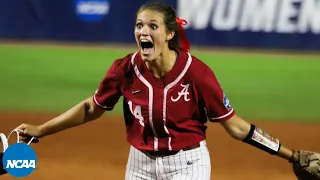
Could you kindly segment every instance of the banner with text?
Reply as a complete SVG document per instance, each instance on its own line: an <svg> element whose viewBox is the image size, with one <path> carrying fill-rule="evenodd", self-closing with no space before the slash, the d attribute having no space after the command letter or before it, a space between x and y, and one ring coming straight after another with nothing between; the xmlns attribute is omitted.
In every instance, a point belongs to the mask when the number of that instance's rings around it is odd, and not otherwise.
<svg viewBox="0 0 320 180"><path fill-rule="evenodd" d="M320 0L178 0L174 1L170 0L159 0L155 2L161 2L169 4L176 8L178 16L188 21L188 25L185 28L188 39L193 45L203 45L229 47L277 48L286 49L299 49L320 50ZM133 1L119 0L57 0L53 1L31 0L2 0L0 3L0 39L9 38L33 40L53 40L99 42L109 42L130 43L135 41L133 36L136 12L141 5L148 2L152 2L152 0L137 0Z"/></svg>
<svg viewBox="0 0 320 180"><path fill-rule="evenodd" d="M320 50L320 0L177 0L177 8L178 16L185 18L188 22L186 29L189 40L197 44L203 44L219 46L261 47L270 48L297 49L307 49Z"/></svg>

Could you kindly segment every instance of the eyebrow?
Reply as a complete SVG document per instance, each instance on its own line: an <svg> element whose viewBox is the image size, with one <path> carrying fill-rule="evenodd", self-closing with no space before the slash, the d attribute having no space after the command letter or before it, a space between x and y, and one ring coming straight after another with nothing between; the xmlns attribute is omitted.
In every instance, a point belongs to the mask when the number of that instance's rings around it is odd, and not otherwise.
<svg viewBox="0 0 320 180"><path fill-rule="evenodd" d="M158 21L154 20L150 20L150 22L154 22L159 23ZM143 21L141 19L137 19L137 21Z"/></svg>

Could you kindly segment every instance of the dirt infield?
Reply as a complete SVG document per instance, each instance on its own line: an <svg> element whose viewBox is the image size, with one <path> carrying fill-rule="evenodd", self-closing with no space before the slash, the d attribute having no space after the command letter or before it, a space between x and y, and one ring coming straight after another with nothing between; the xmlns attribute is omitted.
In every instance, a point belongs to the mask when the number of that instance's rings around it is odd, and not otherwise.
<svg viewBox="0 0 320 180"><path fill-rule="evenodd" d="M26 179L33 180L54 180L58 179L71 180L86 180L90 179L101 180L123 180L124 176L129 146L125 140L125 133L124 122L122 118L110 117L105 116L97 121L42 139L40 143L32 145L36 151L39 159L38 165L38 169L30 176ZM209 123L207 143L211 154L212 172L212 180L294 180L295 178L288 163L279 158L271 156L254 148L231 139L218 124ZM287 146L295 148L320 151L320 144L315 144L315 140L320 138L319 132L320 124L302 124L276 123L278 124L256 122L256 124L266 129L271 133L277 135ZM33 114L1 113L0 118L3 122L1 123L0 132L6 132L6 134L15 127L21 123L25 122L39 124L55 116L54 114L47 115L43 114ZM15 179L7 175L0 178L3 180ZM299 136L300 139L294 138Z"/></svg>

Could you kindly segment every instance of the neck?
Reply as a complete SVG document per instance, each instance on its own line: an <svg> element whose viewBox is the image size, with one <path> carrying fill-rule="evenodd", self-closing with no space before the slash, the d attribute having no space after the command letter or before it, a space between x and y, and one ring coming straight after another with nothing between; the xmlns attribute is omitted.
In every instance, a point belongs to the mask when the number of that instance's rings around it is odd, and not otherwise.
<svg viewBox="0 0 320 180"><path fill-rule="evenodd" d="M158 58L151 62L146 62L146 65L148 69L152 72L155 77L159 78L163 76L167 73L172 69L174 65L176 60L176 56L175 51L171 50L168 48L166 48Z"/></svg>

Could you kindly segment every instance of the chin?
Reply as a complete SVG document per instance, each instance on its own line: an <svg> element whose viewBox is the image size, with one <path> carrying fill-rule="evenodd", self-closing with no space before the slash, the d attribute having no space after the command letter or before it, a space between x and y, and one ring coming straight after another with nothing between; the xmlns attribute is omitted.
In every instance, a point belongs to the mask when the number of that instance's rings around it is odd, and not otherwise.
<svg viewBox="0 0 320 180"><path fill-rule="evenodd" d="M154 57L141 55L142 60L146 62L151 62L155 60L157 58Z"/></svg>
<svg viewBox="0 0 320 180"><path fill-rule="evenodd" d="M142 51L140 51L141 57L143 61L145 61L149 62L153 61L157 58L154 52L147 53L147 54Z"/></svg>

